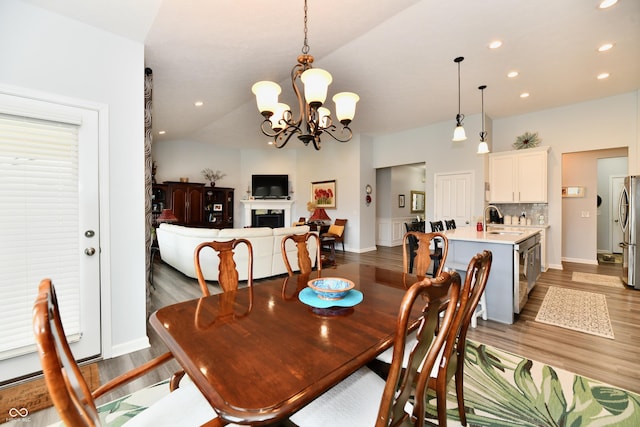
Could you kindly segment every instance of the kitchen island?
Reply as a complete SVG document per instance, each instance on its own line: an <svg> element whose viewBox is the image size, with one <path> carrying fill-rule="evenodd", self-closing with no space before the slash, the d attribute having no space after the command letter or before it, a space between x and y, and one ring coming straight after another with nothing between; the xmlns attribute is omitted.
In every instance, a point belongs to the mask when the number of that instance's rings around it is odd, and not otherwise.
<svg viewBox="0 0 640 427"><path fill-rule="evenodd" d="M449 245L445 268L454 269L464 276L470 259L476 254L488 249L493 255L491 270L485 292L488 319L503 323L510 324L514 323L515 313L519 313L526 300L527 295L533 286L540 270L540 258L539 231L527 228L503 230L489 228L485 231L478 231L470 226L456 229L448 230L444 233L448 238ZM537 266L534 261L537 248ZM525 252L530 255L525 256Z"/></svg>

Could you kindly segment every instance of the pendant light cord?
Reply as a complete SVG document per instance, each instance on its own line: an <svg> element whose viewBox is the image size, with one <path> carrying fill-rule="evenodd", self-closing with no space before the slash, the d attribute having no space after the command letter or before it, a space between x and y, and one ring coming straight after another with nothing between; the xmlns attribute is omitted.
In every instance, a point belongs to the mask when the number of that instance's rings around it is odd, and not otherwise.
<svg viewBox="0 0 640 427"><path fill-rule="evenodd" d="M304 5L304 41L302 49L302 53L306 55L309 51L308 38L307 17L308 10L307 1L308 0L305 0Z"/></svg>

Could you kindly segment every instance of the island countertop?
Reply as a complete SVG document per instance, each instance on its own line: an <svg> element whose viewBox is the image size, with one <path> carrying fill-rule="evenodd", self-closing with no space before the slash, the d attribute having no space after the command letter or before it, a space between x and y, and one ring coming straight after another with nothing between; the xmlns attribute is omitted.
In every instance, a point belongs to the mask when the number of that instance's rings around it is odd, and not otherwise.
<svg viewBox="0 0 640 427"><path fill-rule="evenodd" d="M505 229L493 228L489 226L487 231L477 231L475 227L463 227L455 229L447 230L444 233L450 241L460 241L479 242L511 245L515 245L539 233L539 229L523 228L513 228Z"/></svg>

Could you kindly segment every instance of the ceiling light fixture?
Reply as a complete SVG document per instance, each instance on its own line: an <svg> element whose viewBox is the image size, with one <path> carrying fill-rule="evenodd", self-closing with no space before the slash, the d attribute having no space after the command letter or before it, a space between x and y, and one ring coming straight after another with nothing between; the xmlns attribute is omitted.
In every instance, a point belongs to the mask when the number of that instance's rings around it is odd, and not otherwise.
<svg viewBox="0 0 640 427"><path fill-rule="evenodd" d="M485 130L485 124L484 101L484 90L488 86L482 85L477 88L481 90L482 108L482 130L480 133L480 142L478 146L477 154L484 154L489 153L489 149L486 140L487 133Z"/></svg>
<svg viewBox="0 0 640 427"><path fill-rule="evenodd" d="M497 40L490 42L489 47L491 49L496 49L502 46L502 41L498 40Z"/></svg>
<svg viewBox="0 0 640 427"><path fill-rule="evenodd" d="M509 78L514 78L518 76L519 74L519 72L517 71L512 71L507 74L508 79Z"/></svg>
<svg viewBox="0 0 640 427"><path fill-rule="evenodd" d="M599 7L601 9L605 9L610 7L616 4L618 0L604 0L600 2Z"/></svg>
<svg viewBox="0 0 640 427"><path fill-rule="evenodd" d="M604 52L610 50L613 46L613 44L611 43L606 43L602 45L598 48L599 53L600 52Z"/></svg>
<svg viewBox="0 0 640 427"><path fill-rule="evenodd" d="M526 92L524 92L520 94L520 98L528 98L530 95L530 93Z"/></svg>
<svg viewBox="0 0 640 427"><path fill-rule="evenodd" d="M454 59L454 62L458 64L458 113L456 116L456 127L455 127L452 141L457 142L467 140L466 136L462 121L465 117L460 112L460 64L464 59L464 57L458 57Z"/></svg>
<svg viewBox="0 0 640 427"><path fill-rule="evenodd" d="M340 130L334 125L329 109L322 107L326 99L328 86L333 81L330 73L321 69L311 67L315 57L308 54L309 48L307 37L307 0L304 1L304 41L301 54L297 59L298 63L293 68L291 72L292 86L299 104L299 115L295 119L289 105L278 102L278 96L281 92L281 87L273 81L261 81L254 84L252 90L256 97L258 108L264 119L261 125L261 131L266 135L273 138L274 144L277 148L283 148L294 134L298 134L298 138L307 146L311 141L315 149L320 150L320 137L324 132L339 142L346 142L352 139L352 132L348 125L354 119L356 104L359 100L357 93L343 92L337 94L332 98L336 107L336 116L342 125ZM304 90L304 98L299 87L298 79L302 82Z"/></svg>
<svg viewBox="0 0 640 427"><path fill-rule="evenodd" d="M597 75L597 79L600 80L606 79L610 77L610 74L606 72L605 72Z"/></svg>

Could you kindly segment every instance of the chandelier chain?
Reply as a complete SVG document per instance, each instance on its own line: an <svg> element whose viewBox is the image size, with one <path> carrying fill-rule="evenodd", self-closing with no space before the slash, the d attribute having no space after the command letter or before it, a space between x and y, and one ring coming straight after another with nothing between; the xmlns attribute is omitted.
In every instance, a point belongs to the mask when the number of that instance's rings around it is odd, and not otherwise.
<svg viewBox="0 0 640 427"><path fill-rule="evenodd" d="M309 51L308 38L307 17L308 6L307 5L307 0L305 0L304 5L304 43L302 49L302 53L306 55Z"/></svg>

